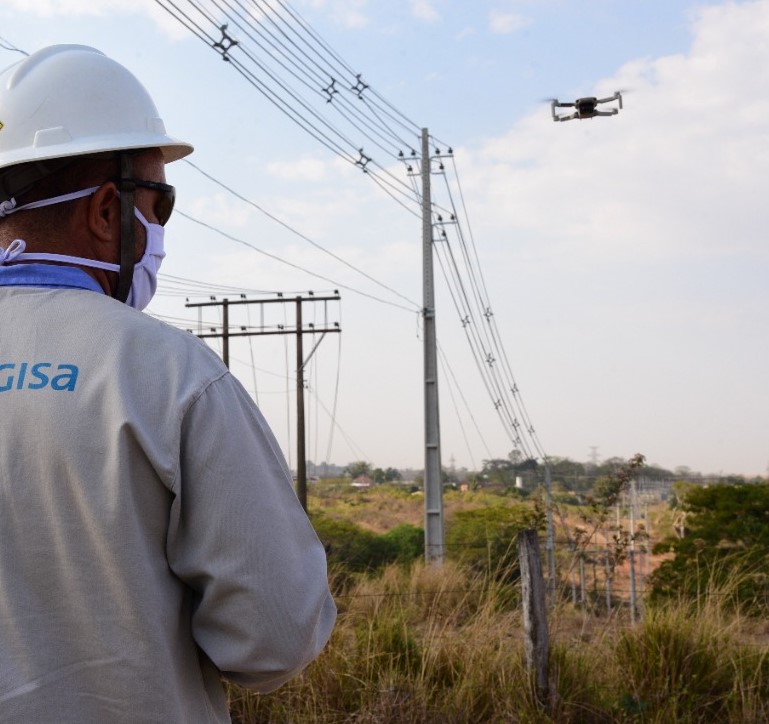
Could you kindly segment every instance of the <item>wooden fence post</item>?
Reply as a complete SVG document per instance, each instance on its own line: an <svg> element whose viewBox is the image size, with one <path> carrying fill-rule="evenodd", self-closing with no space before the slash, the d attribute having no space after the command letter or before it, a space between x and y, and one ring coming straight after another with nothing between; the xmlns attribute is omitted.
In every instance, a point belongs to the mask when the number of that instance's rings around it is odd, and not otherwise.
<svg viewBox="0 0 769 724"><path fill-rule="evenodd" d="M526 530L519 532L517 541L521 574L524 636L524 647L527 667L535 685L536 695L540 703L549 711L548 652L549 647L546 611L546 595L538 539L536 530Z"/></svg>

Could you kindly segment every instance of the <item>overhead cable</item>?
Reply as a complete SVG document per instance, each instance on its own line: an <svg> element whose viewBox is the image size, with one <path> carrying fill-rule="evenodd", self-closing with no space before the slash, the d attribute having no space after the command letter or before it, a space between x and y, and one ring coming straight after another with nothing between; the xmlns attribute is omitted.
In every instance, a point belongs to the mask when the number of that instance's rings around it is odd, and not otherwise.
<svg viewBox="0 0 769 724"><path fill-rule="evenodd" d="M230 234L201 220L194 217L180 210L174 211L181 216L230 240L240 244L260 254L286 265L332 284L338 288L343 288L354 293L368 298L383 304L404 310L413 313L413 309L397 303L389 301L354 288L303 267L257 247L253 244Z"/></svg>
<svg viewBox="0 0 769 724"><path fill-rule="evenodd" d="M247 198L187 159L183 159L186 163L205 177L245 203L251 206L274 222L320 251L336 260L380 287L400 298L419 310L420 305L402 294L341 257L292 227L288 224L272 214L252 200Z"/></svg>
<svg viewBox="0 0 769 724"><path fill-rule="evenodd" d="M353 142L347 134L313 108L311 102L304 98L297 89L290 87L286 79L280 78L274 68L268 67L267 62L257 58L257 53L264 54L263 43L257 45L257 52L249 50L249 40L242 38L236 40L227 34L228 22L239 23L242 32L250 32L242 29L247 24L250 29L258 25L252 15L236 12L233 19L233 4L228 0L212 0L217 9L229 21L218 26L223 38L219 41L213 41L210 34L203 29L200 22L208 23L214 30L221 21L204 8L202 2L188 1L201 17L197 22L170 0L155 0L211 47L215 48L228 62L272 104L321 144L351 164L360 166L373 177L373 170L360 163L355 150L361 148L361 141ZM367 119L356 110L357 119L336 107L334 112L341 111L353 129L372 144L395 156L397 149L383 146L386 139L380 129L410 148L415 144L404 140L377 116ZM383 181L378 185L391 184L393 188L409 187L380 164L376 164L379 173L390 178L390 182ZM274 24L275 8L264 15ZM297 70L289 70L293 78L300 78ZM313 90L313 96L322 95L322 88ZM263 22L258 32L263 36L266 26ZM258 74L248 66L250 62L259 70ZM175 11L166 6L163 2L171 4ZM362 83L358 73L356 83ZM360 86L368 90L368 83ZM355 92L355 86L346 90ZM285 63L278 63L286 70ZM335 82L332 74L329 81ZM300 79L305 86L307 80ZM362 99L360 89L357 96ZM242 9L242 3L235 2Z"/></svg>

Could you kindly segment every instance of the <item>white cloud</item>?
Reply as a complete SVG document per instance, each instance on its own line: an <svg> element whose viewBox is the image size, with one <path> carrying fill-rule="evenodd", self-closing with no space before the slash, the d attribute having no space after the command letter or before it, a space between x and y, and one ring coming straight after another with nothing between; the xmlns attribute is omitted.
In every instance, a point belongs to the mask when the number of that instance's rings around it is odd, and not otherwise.
<svg viewBox="0 0 769 724"><path fill-rule="evenodd" d="M288 162L277 162L268 164L266 168L267 173L272 177L285 180L316 182L321 181L325 178L327 174L328 162L312 158L307 158Z"/></svg>
<svg viewBox="0 0 769 724"><path fill-rule="evenodd" d="M218 192L210 196L201 197L193 200L187 208L190 215L214 227L223 227L241 229L247 228L252 224L256 210L240 202L231 195L223 192Z"/></svg>
<svg viewBox="0 0 769 724"><path fill-rule="evenodd" d="M352 29L361 28L367 26L369 22L369 18L365 11L367 0L333 0L330 3L331 16L336 22L344 27ZM321 5L325 3L317 3L316 6Z"/></svg>
<svg viewBox="0 0 769 724"><path fill-rule="evenodd" d="M99 0L95 2L91 0L36 0L32 3L25 0L6 0L3 5L3 10L12 10L32 14L42 19L48 20L58 17L107 17L122 14L144 14L155 22L171 39L177 40L189 37L189 30L187 29L153 0Z"/></svg>
<svg viewBox="0 0 769 724"><path fill-rule="evenodd" d="M489 27L491 32L497 34L510 34L528 25L528 20L523 16L517 13L503 12L496 10L492 10L489 14Z"/></svg>
<svg viewBox="0 0 769 724"><path fill-rule="evenodd" d="M438 12L435 8L432 0L411 0L411 4L412 14L415 18L432 23L438 22L440 20L440 16Z"/></svg>
<svg viewBox="0 0 769 724"><path fill-rule="evenodd" d="M50 18L58 16L105 16L116 13L131 13L140 12L151 13L152 9L159 7L151 0L99 0L95 2L91 0L36 0L32 2L25 0L5 0L4 9L13 9L36 15L42 18Z"/></svg>

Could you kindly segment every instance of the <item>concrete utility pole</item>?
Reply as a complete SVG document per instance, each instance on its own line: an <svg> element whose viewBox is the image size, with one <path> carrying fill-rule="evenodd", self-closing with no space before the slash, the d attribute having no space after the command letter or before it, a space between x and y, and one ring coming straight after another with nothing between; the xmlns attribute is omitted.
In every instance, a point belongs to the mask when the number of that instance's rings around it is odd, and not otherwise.
<svg viewBox="0 0 769 724"><path fill-rule="evenodd" d="M437 361L433 261L433 232L430 182L431 170L428 129L422 130L421 143L422 219L423 263L423 315L424 361L425 442L425 466L424 477L425 499L425 554L427 563L442 564L444 555L444 529L441 466Z"/></svg>
<svg viewBox="0 0 769 724"><path fill-rule="evenodd" d="M334 296L314 296L311 292L309 297L297 296L293 298L260 299L250 300L242 298L238 300L223 299L200 303L186 303L187 308L221 306L223 311L222 318L222 327L220 333L215 327L209 332L201 332L196 335L200 338L222 338L222 360L229 369L229 338L234 337L295 334L296 338L296 352L297 368L296 375L297 419L297 471L296 494L306 512L307 508L306 444L304 398L304 369L320 343L327 333L338 333L342 330L337 322L330 323L326 320L320 324L310 324L306 329L302 320L302 304L333 301L341 301L337 291ZM229 309L232 305L255 304L261 305L272 304L287 304L295 302L295 329L278 324L278 329L260 327L256 330L240 327L240 331L231 331L229 321ZM320 334L321 336L305 360L302 340L304 334Z"/></svg>

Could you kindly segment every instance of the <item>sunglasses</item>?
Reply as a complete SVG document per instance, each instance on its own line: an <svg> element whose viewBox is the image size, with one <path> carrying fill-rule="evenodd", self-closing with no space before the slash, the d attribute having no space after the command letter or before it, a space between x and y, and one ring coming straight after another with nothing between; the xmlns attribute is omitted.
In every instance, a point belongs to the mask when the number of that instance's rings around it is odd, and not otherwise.
<svg viewBox="0 0 769 724"><path fill-rule="evenodd" d="M175 187L171 185L159 182L150 181L135 179L122 179L133 183L136 187L146 188L158 192L153 210L159 224L163 227L167 223L173 211L175 200Z"/></svg>

